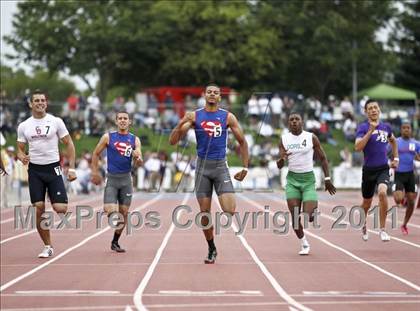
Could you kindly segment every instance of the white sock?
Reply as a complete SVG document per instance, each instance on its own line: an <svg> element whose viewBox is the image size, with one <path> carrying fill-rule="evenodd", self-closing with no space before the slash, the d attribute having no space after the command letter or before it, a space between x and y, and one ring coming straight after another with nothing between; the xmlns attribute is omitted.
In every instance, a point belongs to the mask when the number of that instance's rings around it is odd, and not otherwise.
<svg viewBox="0 0 420 311"><path fill-rule="evenodd" d="M306 236L304 236L299 240L301 240L301 244L307 246L309 245L308 240L307 242Z"/></svg>

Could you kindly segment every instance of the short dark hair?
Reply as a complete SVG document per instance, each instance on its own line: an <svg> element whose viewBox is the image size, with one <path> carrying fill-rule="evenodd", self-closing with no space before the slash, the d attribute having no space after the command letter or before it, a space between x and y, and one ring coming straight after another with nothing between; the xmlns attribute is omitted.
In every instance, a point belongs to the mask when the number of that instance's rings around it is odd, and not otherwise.
<svg viewBox="0 0 420 311"><path fill-rule="evenodd" d="M116 120L117 119L119 114L123 113L128 115L129 119L131 119L131 118L130 114L126 111L125 110L121 110L117 112L115 116Z"/></svg>
<svg viewBox="0 0 420 311"><path fill-rule="evenodd" d="M368 99L365 103L364 109L367 110L368 105L371 103L375 103L375 102L379 104L377 101L377 100L372 99Z"/></svg>
<svg viewBox="0 0 420 311"><path fill-rule="evenodd" d="M216 84L216 83L210 82L212 83L208 83L206 87L206 89L211 86L216 87L220 89L219 85Z"/></svg>
<svg viewBox="0 0 420 311"><path fill-rule="evenodd" d="M288 116L287 119L287 120L289 119L291 115L299 115L302 120L303 120L303 118L302 114L298 111L291 111Z"/></svg>
<svg viewBox="0 0 420 311"><path fill-rule="evenodd" d="M31 94L30 99L31 103L33 100L34 95L44 95L47 100L48 100L48 96L47 96L46 92L43 91L39 89L37 89Z"/></svg>

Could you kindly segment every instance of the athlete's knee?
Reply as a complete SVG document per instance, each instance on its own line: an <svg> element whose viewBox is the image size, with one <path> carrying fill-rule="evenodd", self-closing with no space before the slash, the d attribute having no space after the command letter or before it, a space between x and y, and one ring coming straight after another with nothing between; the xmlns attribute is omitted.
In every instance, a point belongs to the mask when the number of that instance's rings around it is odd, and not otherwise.
<svg viewBox="0 0 420 311"><path fill-rule="evenodd" d="M385 200L387 197L387 193L386 188L384 189L378 189L378 195L380 200Z"/></svg>
<svg viewBox="0 0 420 311"><path fill-rule="evenodd" d="M125 206L119 206L119 212L125 217L127 217L129 208L128 207L124 205Z"/></svg>
<svg viewBox="0 0 420 311"><path fill-rule="evenodd" d="M68 206L67 204L63 203L55 203L52 205L55 212L58 213L63 213L63 214L67 212Z"/></svg>
<svg viewBox="0 0 420 311"><path fill-rule="evenodd" d="M236 209L236 204L229 204L228 206L224 206L223 208L223 212L226 213L230 214L232 217L235 213Z"/></svg>
<svg viewBox="0 0 420 311"><path fill-rule="evenodd" d="M364 208L369 208L371 205L373 198L363 198L362 204Z"/></svg>
<svg viewBox="0 0 420 311"><path fill-rule="evenodd" d="M417 193L408 193L407 196L407 206L411 208L412 206L413 208L416 202L416 199Z"/></svg>
<svg viewBox="0 0 420 311"><path fill-rule="evenodd" d="M403 200L403 196L402 194L398 194L394 193L394 200L396 204L401 204Z"/></svg>
<svg viewBox="0 0 420 311"><path fill-rule="evenodd" d="M45 206L44 202L37 202L32 205L35 207L36 210L36 213L40 215L45 212Z"/></svg>
<svg viewBox="0 0 420 311"><path fill-rule="evenodd" d="M114 212L117 212L118 210L118 206L115 204L105 204L104 206L104 210L105 212L108 216Z"/></svg>
<svg viewBox="0 0 420 311"><path fill-rule="evenodd" d="M381 182L378 186L378 195L383 195L381 196L385 195L386 197L387 193L388 187L386 184L382 183Z"/></svg>

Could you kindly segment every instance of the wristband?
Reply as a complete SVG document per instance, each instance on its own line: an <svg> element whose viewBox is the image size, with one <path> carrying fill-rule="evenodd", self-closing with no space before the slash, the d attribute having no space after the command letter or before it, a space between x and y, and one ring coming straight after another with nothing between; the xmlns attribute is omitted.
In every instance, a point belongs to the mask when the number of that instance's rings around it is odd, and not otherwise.
<svg viewBox="0 0 420 311"><path fill-rule="evenodd" d="M397 161L399 162L399 158L397 157L392 160Z"/></svg>
<svg viewBox="0 0 420 311"><path fill-rule="evenodd" d="M325 177L324 180L325 181L330 181L331 179L331 177L327 176L329 177Z"/></svg>
<svg viewBox="0 0 420 311"><path fill-rule="evenodd" d="M70 168L69 167L68 172L76 173L76 170L72 168Z"/></svg>

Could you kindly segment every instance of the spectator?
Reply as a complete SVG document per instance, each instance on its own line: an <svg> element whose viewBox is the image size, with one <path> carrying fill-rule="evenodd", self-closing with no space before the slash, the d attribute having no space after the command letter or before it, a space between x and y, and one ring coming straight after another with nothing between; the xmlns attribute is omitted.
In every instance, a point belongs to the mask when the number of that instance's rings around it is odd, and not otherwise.
<svg viewBox="0 0 420 311"><path fill-rule="evenodd" d="M15 148L12 146L8 146L5 151L3 148L1 151L1 159L3 162L6 174L0 177L1 179L1 208L5 208L9 207L9 195L12 190L13 182L14 169L15 159Z"/></svg>
<svg viewBox="0 0 420 311"><path fill-rule="evenodd" d="M130 115L134 115L137 109L137 106L132 97L131 96L125 104L125 111Z"/></svg>
<svg viewBox="0 0 420 311"><path fill-rule="evenodd" d="M350 152L348 147L347 146L344 148L345 149L340 151L340 157L342 162L340 163L340 167L341 166L345 168L351 168L352 166L352 159L353 157L351 152Z"/></svg>
<svg viewBox="0 0 420 311"><path fill-rule="evenodd" d="M258 116L260 115L258 103L257 97L254 95L252 95L248 101L247 106L248 104L248 114L252 116L253 115Z"/></svg>
<svg viewBox="0 0 420 311"><path fill-rule="evenodd" d="M264 121L262 122L270 123L270 116L271 112L270 111L269 102L268 98L264 95L262 95L258 100L258 108L259 112L260 120Z"/></svg>
<svg viewBox="0 0 420 311"><path fill-rule="evenodd" d="M148 158L144 164L144 167L146 171L146 173L148 177L149 191L159 190L157 186L160 184L161 178L160 174L161 162L158 158L157 154L156 153L152 153L150 157Z"/></svg>
<svg viewBox="0 0 420 311"><path fill-rule="evenodd" d="M74 93L71 93L69 97L68 97L66 101L68 106L69 117L73 120L78 118L79 101L79 97Z"/></svg>
<svg viewBox="0 0 420 311"><path fill-rule="evenodd" d="M307 121L306 119L306 126L307 131L312 132L316 135L319 136L320 134L321 123L316 119L309 119L309 117Z"/></svg>
<svg viewBox="0 0 420 311"><path fill-rule="evenodd" d="M197 107L200 108L204 108L206 102L205 100L205 96L203 91L201 94L201 96L198 100L197 103Z"/></svg>
<svg viewBox="0 0 420 311"><path fill-rule="evenodd" d="M282 127L280 123L281 113L282 115L283 102L281 98L280 98L278 94L275 94L272 98L270 102L270 106L272 114L272 124L274 128L278 128Z"/></svg>
<svg viewBox="0 0 420 311"><path fill-rule="evenodd" d="M101 105L100 99L99 98L96 94L96 92L93 92L87 99L87 108L85 114L85 127L86 135L90 135L93 121L94 119L95 113L100 111Z"/></svg>
<svg viewBox="0 0 420 311"><path fill-rule="evenodd" d="M345 121L343 125L343 132L346 140L349 141L354 142L356 135L357 124L355 121L353 116L351 114Z"/></svg>
<svg viewBox="0 0 420 311"><path fill-rule="evenodd" d="M310 96L307 100L306 102L308 109L308 119L310 119L319 118L321 114L322 105L320 101L315 97L314 96Z"/></svg>
<svg viewBox="0 0 420 311"><path fill-rule="evenodd" d="M123 111L125 107L124 100L125 99L121 96L119 96L115 98L112 105L113 111L116 112Z"/></svg>
<svg viewBox="0 0 420 311"><path fill-rule="evenodd" d="M340 104L341 112L343 116L344 119L349 118L351 114L352 116L353 114L353 106L348 97L346 96L341 102Z"/></svg>
<svg viewBox="0 0 420 311"><path fill-rule="evenodd" d="M332 113L330 111L328 107L329 106L323 106L322 108L322 112L320 118L321 121L325 122L332 121L333 119Z"/></svg>

